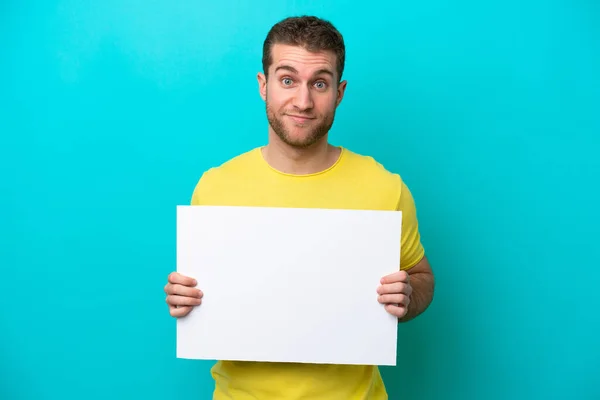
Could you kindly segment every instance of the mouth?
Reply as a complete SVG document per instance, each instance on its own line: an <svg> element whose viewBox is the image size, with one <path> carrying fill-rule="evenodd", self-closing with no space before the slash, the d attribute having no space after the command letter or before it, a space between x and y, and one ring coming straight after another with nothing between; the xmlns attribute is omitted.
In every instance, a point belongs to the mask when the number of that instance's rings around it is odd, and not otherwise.
<svg viewBox="0 0 600 400"><path fill-rule="evenodd" d="M299 116L297 115L285 114L289 117L295 122L298 123L304 123L311 120L316 119L313 117Z"/></svg>

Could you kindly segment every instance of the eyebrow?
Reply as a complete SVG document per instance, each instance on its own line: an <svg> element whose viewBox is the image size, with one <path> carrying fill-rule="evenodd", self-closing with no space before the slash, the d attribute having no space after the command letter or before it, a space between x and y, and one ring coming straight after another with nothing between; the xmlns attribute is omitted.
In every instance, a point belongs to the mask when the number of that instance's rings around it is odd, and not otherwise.
<svg viewBox="0 0 600 400"><path fill-rule="evenodd" d="M296 74L298 74L297 70L291 66L287 65L281 65L276 68L275 71L276 72L280 70L286 70ZM321 70L316 71L315 75L318 75L323 74L330 75L333 79L334 75L331 70L325 68L319 69Z"/></svg>

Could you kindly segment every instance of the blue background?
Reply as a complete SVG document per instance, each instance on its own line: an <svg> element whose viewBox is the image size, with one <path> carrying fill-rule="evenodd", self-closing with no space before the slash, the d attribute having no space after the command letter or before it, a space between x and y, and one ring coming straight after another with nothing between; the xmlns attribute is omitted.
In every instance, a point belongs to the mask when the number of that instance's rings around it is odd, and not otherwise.
<svg viewBox="0 0 600 400"><path fill-rule="evenodd" d="M4 1L0 6L0 126L2 311L0 317L0 397L7 399L141 399L210 398L213 384L208 370L213 363L175 359L175 322L168 314L163 291L168 273L175 268L175 205L188 203L195 183L204 170L266 141L266 120L255 77L260 68L262 42L271 25L287 15L313 13L332 20L346 37L348 89L331 134L332 142L372 156L405 179L416 197L424 244L437 275L436 299L425 315L400 327L398 368L382 368L391 399L600 399L600 302L596 290L600 281L599 259L600 3L592 0L534 1L445 1L353 3L331 0L315 6L311 1L216 2L180 1Z"/></svg>

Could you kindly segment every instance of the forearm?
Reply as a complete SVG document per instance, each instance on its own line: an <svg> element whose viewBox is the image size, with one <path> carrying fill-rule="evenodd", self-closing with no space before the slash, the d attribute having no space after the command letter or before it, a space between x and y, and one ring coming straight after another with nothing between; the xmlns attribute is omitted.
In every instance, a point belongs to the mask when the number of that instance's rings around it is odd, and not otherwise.
<svg viewBox="0 0 600 400"><path fill-rule="evenodd" d="M399 322L406 322L416 317L424 312L429 306L433 300L434 286L434 277L432 273L428 272L418 272L410 275L410 284L412 287L412 293L410 297L410 302L408 308L407 314L403 317L399 319Z"/></svg>

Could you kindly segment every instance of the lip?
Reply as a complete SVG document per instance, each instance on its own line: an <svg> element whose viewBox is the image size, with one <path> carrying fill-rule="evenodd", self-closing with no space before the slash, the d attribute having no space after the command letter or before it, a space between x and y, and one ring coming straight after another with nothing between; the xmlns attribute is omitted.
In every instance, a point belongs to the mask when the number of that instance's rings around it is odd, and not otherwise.
<svg viewBox="0 0 600 400"><path fill-rule="evenodd" d="M285 114L289 117L294 121L298 123L302 123L315 119L313 118L300 116L288 114Z"/></svg>

